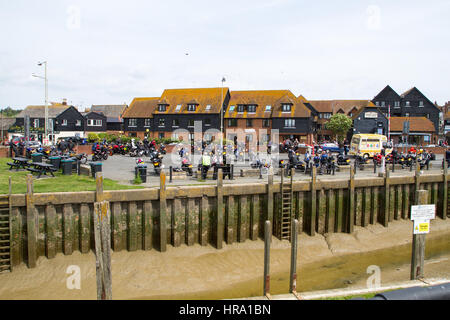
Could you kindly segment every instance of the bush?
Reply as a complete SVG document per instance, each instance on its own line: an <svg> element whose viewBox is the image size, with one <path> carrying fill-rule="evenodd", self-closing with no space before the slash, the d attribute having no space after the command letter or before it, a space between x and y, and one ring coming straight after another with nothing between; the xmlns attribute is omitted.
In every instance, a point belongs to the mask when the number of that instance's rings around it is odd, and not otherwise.
<svg viewBox="0 0 450 320"><path fill-rule="evenodd" d="M141 175L137 175L137 178L136 176L133 182L135 184L142 184L142 180L140 176Z"/></svg>
<svg viewBox="0 0 450 320"><path fill-rule="evenodd" d="M99 140L99 136L95 133L89 133L88 136L88 142L93 143L98 141Z"/></svg>

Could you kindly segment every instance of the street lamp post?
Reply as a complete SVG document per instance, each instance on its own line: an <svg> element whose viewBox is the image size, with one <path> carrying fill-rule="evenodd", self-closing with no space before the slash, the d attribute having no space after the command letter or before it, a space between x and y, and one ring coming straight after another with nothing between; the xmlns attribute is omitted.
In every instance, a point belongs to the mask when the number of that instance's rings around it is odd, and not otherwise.
<svg viewBox="0 0 450 320"><path fill-rule="evenodd" d="M33 76L44 80L45 84L45 99L44 116L45 120L44 127L44 138L43 140L48 142L48 88L47 69L47 61L43 61L45 62L38 62L38 66L40 66L44 65L44 77L43 77L33 74Z"/></svg>
<svg viewBox="0 0 450 320"><path fill-rule="evenodd" d="M221 97L221 108L220 106L221 114L221 150L223 153L223 137L224 133L223 128L224 125L223 120L223 88L223 84L226 80L224 76L222 79Z"/></svg>

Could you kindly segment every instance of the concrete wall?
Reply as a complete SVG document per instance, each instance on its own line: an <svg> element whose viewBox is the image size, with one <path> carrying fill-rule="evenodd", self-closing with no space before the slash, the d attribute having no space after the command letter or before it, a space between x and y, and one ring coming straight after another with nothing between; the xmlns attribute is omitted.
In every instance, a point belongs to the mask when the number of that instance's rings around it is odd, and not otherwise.
<svg viewBox="0 0 450 320"><path fill-rule="evenodd" d="M120 191L89 192L11 195L11 257L13 266L24 262L32 267L39 256L52 258L58 253L69 255L76 250L85 253L94 248L93 218L95 201L105 200L110 202L112 247L114 251L158 250L165 251L166 244L174 246L199 244L205 246L209 244L221 249L222 241L228 244L258 239L263 236L264 220L270 220L276 225L279 218L277 211L280 200L280 183L267 183L239 185L175 187ZM437 217L448 218L446 189L443 182L449 179L443 175L415 176L417 177L379 178L323 181L299 181L293 183L293 215L300 221L300 231L311 235L338 232L352 232L353 227L379 223L386 226L393 220L408 219L410 207L414 200L414 193L417 185L429 191L429 203L437 204Z"/></svg>

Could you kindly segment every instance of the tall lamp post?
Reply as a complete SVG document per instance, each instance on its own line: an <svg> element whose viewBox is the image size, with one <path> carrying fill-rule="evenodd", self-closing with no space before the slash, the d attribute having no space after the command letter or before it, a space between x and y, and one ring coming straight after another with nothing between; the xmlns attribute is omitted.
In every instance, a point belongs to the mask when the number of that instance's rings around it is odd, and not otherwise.
<svg viewBox="0 0 450 320"><path fill-rule="evenodd" d="M224 76L221 81L222 82L221 95L221 108L220 106L221 114L221 150L223 153L223 137L224 133L223 128L224 124L223 119L224 110L223 109L223 85L226 80Z"/></svg>
<svg viewBox="0 0 450 320"><path fill-rule="evenodd" d="M44 130L44 138L43 140L48 142L48 88L47 69L47 61L43 61L45 62L38 62L38 66L40 66L44 65L44 77L33 74L32 76L35 77L42 79L45 81L45 112L44 119L45 117Z"/></svg>

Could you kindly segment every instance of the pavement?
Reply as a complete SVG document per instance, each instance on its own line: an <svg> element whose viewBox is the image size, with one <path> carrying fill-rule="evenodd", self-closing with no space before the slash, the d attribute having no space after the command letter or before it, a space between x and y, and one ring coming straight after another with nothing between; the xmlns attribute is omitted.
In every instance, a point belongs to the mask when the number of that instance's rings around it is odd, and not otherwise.
<svg viewBox="0 0 450 320"><path fill-rule="evenodd" d="M118 181L119 183L128 185L132 184L135 177L136 158L128 156L118 155L113 155L103 162L102 171L104 177ZM241 169L251 169L249 160L245 162L232 162L234 165L234 179L230 181L227 177L223 180L224 184L242 184L263 182L267 182L267 172L263 173L263 179L260 179L259 175L239 177ZM186 176L182 173L174 173L172 183L167 177L168 185L172 186L195 185L214 185L218 182L210 178L200 181L196 178ZM142 186L149 187L159 187L160 183L159 176L154 171L153 166L147 156L142 158L148 167L147 176L147 182L142 184ZM169 176L169 167L171 166L180 168L181 164L180 157L176 154L171 153L164 156L163 161L164 172ZM424 169L423 174L436 174L442 172L442 163L443 155L436 155L436 160L431 162L432 164L429 170ZM317 175L317 179L334 180L338 180L349 177L349 169L345 169L340 172L336 172L335 175ZM362 171L356 170L355 179L362 177L378 177L378 167L376 175L371 164ZM395 172L391 172L391 177L404 176L414 176L415 172L408 169L396 169ZM297 171L294 177L294 181L309 180L311 176ZM195 171L199 161L199 157L193 162ZM280 176L274 175L274 182L282 180ZM279 159L287 159L287 154L280 154ZM278 159L274 159L273 163L278 164ZM262 155L265 159L268 155Z"/></svg>

